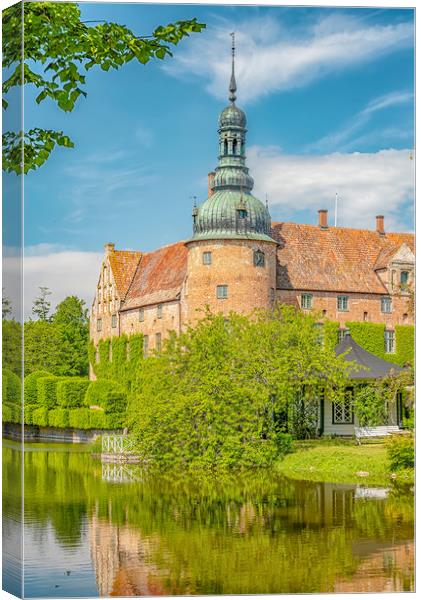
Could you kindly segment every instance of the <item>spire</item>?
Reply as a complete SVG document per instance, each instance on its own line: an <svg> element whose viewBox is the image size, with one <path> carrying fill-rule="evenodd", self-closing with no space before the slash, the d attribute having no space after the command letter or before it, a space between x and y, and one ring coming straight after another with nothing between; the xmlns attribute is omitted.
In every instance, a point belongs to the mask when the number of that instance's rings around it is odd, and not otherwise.
<svg viewBox="0 0 421 600"><path fill-rule="evenodd" d="M229 99L234 105L236 98L236 91L237 89L235 75L235 33L233 32L230 34L232 38L232 69L229 89L230 95L229 94Z"/></svg>

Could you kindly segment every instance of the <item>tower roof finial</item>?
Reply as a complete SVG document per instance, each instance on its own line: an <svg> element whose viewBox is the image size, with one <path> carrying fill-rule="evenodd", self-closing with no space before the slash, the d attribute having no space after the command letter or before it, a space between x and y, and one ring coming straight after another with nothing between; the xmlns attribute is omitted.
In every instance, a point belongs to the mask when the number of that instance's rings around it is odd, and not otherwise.
<svg viewBox="0 0 421 600"><path fill-rule="evenodd" d="M232 38L232 69L229 90L230 94L229 96L229 100L233 103L235 102L236 98L236 91L237 89L235 75L235 32L231 32L230 34Z"/></svg>

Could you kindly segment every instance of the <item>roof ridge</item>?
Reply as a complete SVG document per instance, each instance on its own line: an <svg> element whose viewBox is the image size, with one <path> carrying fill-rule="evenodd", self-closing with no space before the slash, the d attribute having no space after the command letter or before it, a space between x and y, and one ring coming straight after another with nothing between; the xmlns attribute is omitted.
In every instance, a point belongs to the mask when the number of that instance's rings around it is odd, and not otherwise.
<svg viewBox="0 0 421 600"><path fill-rule="evenodd" d="M335 226L329 225L325 231L330 231L341 230L352 231L367 232L378 235L377 231L372 229L358 228L349 227L341 226ZM291 221L272 221L271 224L272 227L285 224L290 225L294 225L302 227L307 227L316 229L320 229L320 226L316 224L300 223L295 222ZM384 235L406 235L411 236L415 238L415 233L408 232L404 232L386 231Z"/></svg>

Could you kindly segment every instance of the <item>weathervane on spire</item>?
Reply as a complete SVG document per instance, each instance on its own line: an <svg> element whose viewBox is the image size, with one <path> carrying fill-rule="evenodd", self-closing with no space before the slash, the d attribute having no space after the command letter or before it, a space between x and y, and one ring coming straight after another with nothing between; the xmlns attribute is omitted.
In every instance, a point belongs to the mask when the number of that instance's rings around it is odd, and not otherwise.
<svg viewBox="0 0 421 600"><path fill-rule="evenodd" d="M237 89L235 75L235 32L231 32L230 34L232 38L232 70L229 89L230 95L229 94L229 99L234 105L236 98L236 91Z"/></svg>

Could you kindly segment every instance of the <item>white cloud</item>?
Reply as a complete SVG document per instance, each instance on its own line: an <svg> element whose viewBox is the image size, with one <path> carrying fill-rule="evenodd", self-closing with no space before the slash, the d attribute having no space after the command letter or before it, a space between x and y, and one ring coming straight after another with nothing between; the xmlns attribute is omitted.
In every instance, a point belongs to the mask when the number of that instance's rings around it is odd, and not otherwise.
<svg viewBox="0 0 421 600"><path fill-rule="evenodd" d="M386 226L388 230L407 230L412 214L414 198L414 161L410 159L410 150L383 150L373 153L335 153L323 155L285 155L276 147L264 148L256 146L250 148L248 155L248 162L256 183L255 192L258 197L263 198L268 194L272 215L277 220L295 220L299 211L312 211L316 222L316 211L321 208L326 208L331 212L330 220L332 224L335 193L339 193L338 226L366 228L370 229L374 227L374 218L376 214L384 214L386 218Z"/></svg>
<svg viewBox="0 0 421 600"><path fill-rule="evenodd" d="M183 77L192 75L207 79L207 91L219 99L226 98L230 67L229 52L229 32L235 30L238 50L236 62L237 79L241 102L247 102L269 93L303 86L330 73L376 59L412 44L414 33L412 24L407 22L390 25L369 25L355 18L329 16L298 30L283 28L282 24L272 18L258 18L241 23L225 22L218 26L209 29L183 46L172 61L167 62L163 67L171 75Z"/></svg>
<svg viewBox="0 0 421 600"><path fill-rule="evenodd" d="M398 128L389 128L378 131L372 131L362 137L354 138L358 133L369 121L374 114L382 110L395 106L410 103L413 99L413 94L406 91L396 91L376 98L369 103L353 117L354 118L340 130L330 134L311 144L306 148L309 150L319 150L323 151L342 150L346 150L357 141L361 143L364 140L368 139L368 135L372 138L386 139L386 134L392 139L400 139L404 136L405 139L412 135L412 131L404 131Z"/></svg>
<svg viewBox="0 0 421 600"><path fill-rule="evenodd" d="M32 246L25 251L24 266L24 315L26 319L31 316L32 303L34 298L39 295L39 286L47 286L52 292L50 298L53 308L68 295L76 295L80 298L84 299L89 308L92 301L103 255L101 253L65 250L49 245L42 244L38 246ZM12 300L12 304L16 307L19 303L20 286L19 273L20 258L9 256L4 259L3 264L5 293Z"/></svg>

